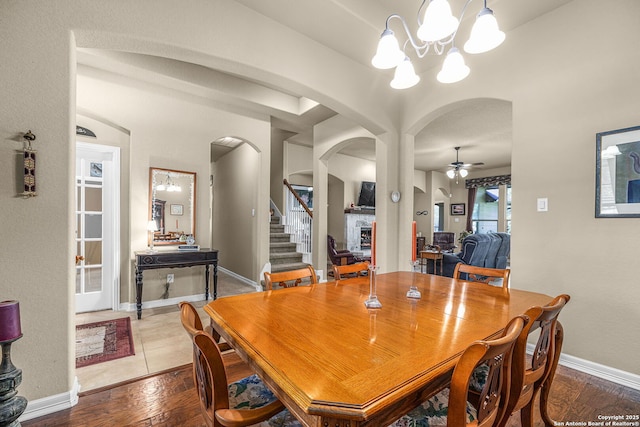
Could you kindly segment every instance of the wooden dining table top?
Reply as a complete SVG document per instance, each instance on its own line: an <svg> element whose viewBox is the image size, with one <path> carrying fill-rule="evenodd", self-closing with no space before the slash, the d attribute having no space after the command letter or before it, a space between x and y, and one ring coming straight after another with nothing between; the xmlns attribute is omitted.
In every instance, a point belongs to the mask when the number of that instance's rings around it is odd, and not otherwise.
<svg viewBox="0 0 640 427"><path fill-rule="evenodd" d="M295 416L308 426L385 426L447 385L454 367L461 354L472 342L497 336L511 319L535 305L544 305L551 301L551 296L515 289L509 289L433 275L408 272L376 274L377 295L383 307L377 309L367 309L364 304L370 293L369 277L365 277L221 298L207 304L203 309L211 317L213 327L261 377ZM416 285L423 295L419 300L407 298L406 293L412 283Z"/></svg>

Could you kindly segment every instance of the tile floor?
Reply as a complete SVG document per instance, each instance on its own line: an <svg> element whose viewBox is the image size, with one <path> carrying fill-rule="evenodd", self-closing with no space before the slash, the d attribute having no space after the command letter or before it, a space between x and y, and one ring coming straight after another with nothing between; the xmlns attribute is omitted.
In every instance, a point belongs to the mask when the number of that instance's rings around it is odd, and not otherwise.
<svg viewBox="0 0 640 427"><path fill-rule="evenodd" d="M186 364L191 363L192 353L191 344L180 322L178 309L176 305L167 307L143 310L142 319L138 320L135 312L104 311L78 314L76 318L76 324L82 324L128 316L132 319L131 323L134 342L135 355L76 369L76 373L82 392L132 379ZM218 298L243 293L255 292L255 288L219 270L218 275ZM208 324L208 318L202 308L206 301L192 303L198 308L204 323Z"/></svg>

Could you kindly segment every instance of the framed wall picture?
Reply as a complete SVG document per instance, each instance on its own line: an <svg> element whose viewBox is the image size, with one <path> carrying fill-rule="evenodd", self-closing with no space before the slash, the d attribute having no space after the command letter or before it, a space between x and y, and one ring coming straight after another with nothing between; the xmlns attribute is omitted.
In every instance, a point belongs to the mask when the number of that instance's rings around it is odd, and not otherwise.
<svg viewBox="0 0 640 427"><path fill-rule="evenodd" d="M640 126L598 133L596 135L596 202L595 217L640 217Z"/></svg>
<svg viewBox="0 0 640 427"><path fill-rule="evenodd" d="M170 207L170 214L173 215L179 216L183 215L183 205L181 204L171 204Z"/></svg>
<svg viewBox="0 0 640 427"><path fill-rule="evenodd" d="M464 203L456 203L450 205L451 215L465 215L466 213L466 204Z"/></svg>

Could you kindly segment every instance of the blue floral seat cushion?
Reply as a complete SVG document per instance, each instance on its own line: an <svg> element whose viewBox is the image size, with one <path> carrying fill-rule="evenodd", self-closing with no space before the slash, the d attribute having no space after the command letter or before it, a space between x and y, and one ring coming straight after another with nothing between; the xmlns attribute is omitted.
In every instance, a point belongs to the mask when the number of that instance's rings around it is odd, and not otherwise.
<svg viewBox="0 0 640 427"><path fill-rule="evenodd" d="M236 382L229 384L229 407L233 409L252 409L264 406L277 399L270 389L264 385L258 376L254 374ZM268 420L255 425L261 427L302 427L298 420L291 415L289 411L285 409Z"/></svg>
<svg viewBox="0 0 640 427"><path fill-rule="evenodd" d="M489 371L489 367L487 363L482 363L475 368L470 379L469 388L473 391L480 393L486 383Z"/></svg>
<svg viewBox="0 0 640 427"><path fill-rule="evenodd" d="M394 422L388 427L420 427L443 426L447 426L447 420L449 393L448 387L437 394ZM477 419L477 414L476 410L471 404L467 402L467 423L471 423Z"/></svg>

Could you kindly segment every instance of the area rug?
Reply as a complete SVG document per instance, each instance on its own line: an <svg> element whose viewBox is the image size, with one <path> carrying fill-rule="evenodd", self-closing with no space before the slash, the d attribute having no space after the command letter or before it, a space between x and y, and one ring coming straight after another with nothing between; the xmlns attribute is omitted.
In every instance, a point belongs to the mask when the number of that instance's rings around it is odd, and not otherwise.
<svg viewBox="0 0 640 427"><path fill-rule="evenodd" d="M76 326L76 368L79 368L128 356L135 355L130 318L127 317L123 318L97 322Z"/></svg>

